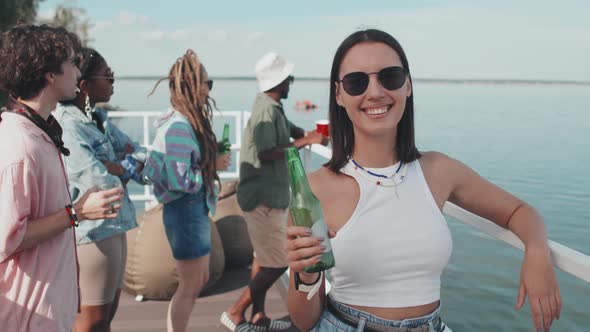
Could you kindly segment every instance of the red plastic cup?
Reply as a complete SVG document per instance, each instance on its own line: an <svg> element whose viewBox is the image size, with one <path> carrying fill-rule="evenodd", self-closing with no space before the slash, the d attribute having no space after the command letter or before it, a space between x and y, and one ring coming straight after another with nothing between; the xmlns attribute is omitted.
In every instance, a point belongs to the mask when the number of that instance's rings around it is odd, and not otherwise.
<svg viewBox="0 0 590 332"><path fill-rule="evenodd" d="M316 131L322 134L327 137L329 137L329 121L327 120L320 120L316 121Z"/></svg>

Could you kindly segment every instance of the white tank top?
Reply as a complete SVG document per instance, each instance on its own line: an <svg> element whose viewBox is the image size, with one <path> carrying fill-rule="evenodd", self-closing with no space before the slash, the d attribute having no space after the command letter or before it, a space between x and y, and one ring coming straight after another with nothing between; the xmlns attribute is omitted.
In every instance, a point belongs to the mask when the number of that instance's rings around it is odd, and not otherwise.
<svg viewBox="0 0 590 332"><path fill-rule="evenodd" d="M330 296L337 301L348 304L363 306L397 308L428 304L440 299L440 276L448 262L452 251L452 238L445 219L438 207L428 187L418 160L400 168L400 172L394 178L399 184L395 187L375 184L381 179L360 170L350 161L342 168L342 172L353 177L358 182L360 189L359 201L351 217L331 241L336 264L327 274L331 285ZM365 168L366 171L382 174L394 174L400 163L386 168L374 169ZM402 172L405 176L400 183Z"/></svg>

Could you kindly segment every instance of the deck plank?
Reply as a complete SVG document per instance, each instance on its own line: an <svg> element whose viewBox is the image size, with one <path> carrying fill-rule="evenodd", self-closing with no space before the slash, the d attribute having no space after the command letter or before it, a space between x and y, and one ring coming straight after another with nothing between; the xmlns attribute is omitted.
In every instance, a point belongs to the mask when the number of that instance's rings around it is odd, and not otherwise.
<svg viewBox="0 0 590 332"><path fill-rule="evenodd" d="M220 314L225 310L237 299L248 283L250 271L246 269L225 271L223 277L214 287L203 294L196 302L189 323L188 331L194 331L219 332L228 330L219 323ZM133 332L147 331L148 332L166 332L166 315L169 301L149 301L137 302L132 295L122 292L118 312L112 324L112 331ZM268 316L274 319L280 318L289 319L285 301L283 297L284 291L278 281L267 293L265 308ZM294 327L287 332L299 331Z"/></svg>

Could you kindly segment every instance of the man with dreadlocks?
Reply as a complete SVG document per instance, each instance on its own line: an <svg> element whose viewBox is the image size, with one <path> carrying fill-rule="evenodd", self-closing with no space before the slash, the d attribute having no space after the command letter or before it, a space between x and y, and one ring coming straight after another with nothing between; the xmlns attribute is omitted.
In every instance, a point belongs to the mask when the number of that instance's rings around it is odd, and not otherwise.
<svg viewBox="0 0 590 332"><path fill-rule="evenodd" d="M167 77L160 80L156 86L163 80L169 79L171 110L162 116L157 122L158 130L143 173L153 182L155 195L158 201L163 204L163 216L166 234L175 259L179 283L178 287L170 302L167 319L167 328L169 332L185 331L196 298L207 281L209 274L209 256L211 247L210 228L207 212L214 214L217 200L219 178L217 174L217 169L226 169L230 162L230 154L217 155L217 145L216 138L211 126L212 110L211 102L216 103L208 96L214 81L209 80L207 72L194 51L189 50L174 63Z"/></svg>
<svg viewBox="0 0 590 332"><path fill-rule="evenodd" d="M50 114L60 100L73 98L80 73L76 66L79 43L77 37L64 30L45 26L19 25L4 33L0 39L0 82L10 93L8 107L0 111L0 180L0 319L3 331L72 331L79 304L79 297L77 283L77 263L74 226L78 225L77 220L112 218L117 216L122 194L122 187L99 192L91 187L72 207L61 154L68 156L69 152L62 140L62 129Z"/></svg>
<svg viewBox="0 0 590 332"><path fill-rule="evenodd" d="M241 296L220 318L221 323L232 331L276 331L288 329L292 323L280 320L272 320L265 316L264 304L267 291L286 270L288 264L285 251L287 219L287 209L290 197L287 165L284 158L284 148L291 146L302 147L313 144L327 144L328 139L316 131L306 132L292 123L287 119L280 101L288 97L290 85L293 81L292 71L294 66L278 54L270 51L256 63L256 75L259 87L252 113L244 133L240 163L240 181L237 192L238 202L245 215L246 223L255 254L252 279L248 287ZM251 303L253 307L250 323L245 320L245 311Z"/></svg>

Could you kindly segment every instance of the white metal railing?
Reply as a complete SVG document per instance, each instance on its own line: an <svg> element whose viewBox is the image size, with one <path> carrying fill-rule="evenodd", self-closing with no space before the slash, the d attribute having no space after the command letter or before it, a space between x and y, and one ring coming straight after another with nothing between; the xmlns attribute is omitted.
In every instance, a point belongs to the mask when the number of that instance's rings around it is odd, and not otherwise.
<svg viewBox="0 0 590 332"><path fill-rule="evenodd" d="M503 242L522 250L524 249L523 243L510 231L500 227L492 222L467 211L451 203L446 203L443 210L445 214L453 217L463 223L471 226ZM590 257L566 246L550 240L549 244L553 258L554 265L560 269L590 284ZM250 113L245 111L228 111L221 114L215 114L213 119L229 117L235 118L234 130L236 142L230 147L237 152L235 163L239 160L239 155L241 146L242 130L249 119ZM114 118L132 117L143 118L143 142L146 147L150 145L149 118L158 116L160 112L149 111L145 112L123 112L115 111L109 113L109 117ZM303 160L306 169L311 170L312 153L329 160L332 152L329 148L319 145L314 145L310 148L304 149ZM131 199L135 201L142 201L147 203L154 200L150 186L145 186L144 195L131 195ZM236 172L220 172L220 178L234 179L239 177L239 167L236 167Z"/></svg>

